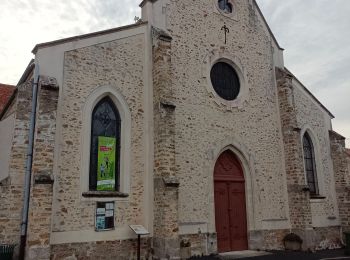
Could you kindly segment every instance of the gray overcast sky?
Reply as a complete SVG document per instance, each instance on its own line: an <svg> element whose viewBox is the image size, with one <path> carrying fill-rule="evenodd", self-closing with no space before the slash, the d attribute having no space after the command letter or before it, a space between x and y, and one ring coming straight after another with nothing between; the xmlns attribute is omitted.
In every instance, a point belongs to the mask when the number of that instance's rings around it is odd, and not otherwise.
<svg viewBox="0 0 350 260"><path fill-rule="evenodd" d="M272 30L281 46L286 49L285 54L285 64L314 94L337 118L333 121L334 129L350 139L350 16L350 0L289 0L285 1L277 0L257 0ZM60 1L36 0L0 0L0 74L0 83L16 84L32 56L31 51L36 43L44 42L119 26L132 23L135 16L140 16L139 4L140 0L64 0Z"/></svg>

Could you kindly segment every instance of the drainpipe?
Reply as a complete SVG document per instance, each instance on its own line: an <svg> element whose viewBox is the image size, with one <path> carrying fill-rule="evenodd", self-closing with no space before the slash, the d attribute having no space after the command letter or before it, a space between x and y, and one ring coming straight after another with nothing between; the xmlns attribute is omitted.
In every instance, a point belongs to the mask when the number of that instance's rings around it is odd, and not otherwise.
<svg viewBox="0 0 350 260"><path fill-rule="evenodd" d="M34 72L34 76L32 90L32 107L30 119L29 132L29 142L27 150L27 155L25 176L24 193L24 200L22 212L21 231L19 254L19 259L24 260L25 256L25 252L27 236L28 218L29 207L30 199L31 177L32 173L33 149L35 130L36 111L37 103L38 86L39 76L39 65L35 62Z"/></svg>

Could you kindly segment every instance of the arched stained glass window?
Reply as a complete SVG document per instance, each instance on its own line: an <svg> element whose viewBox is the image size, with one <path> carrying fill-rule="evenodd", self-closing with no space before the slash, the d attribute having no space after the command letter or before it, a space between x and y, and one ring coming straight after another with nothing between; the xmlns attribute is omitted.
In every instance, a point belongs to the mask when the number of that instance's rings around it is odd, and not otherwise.
<svg viewBox="0 0 350 260"><path fill-rule="evenodd" d="M307 182L310 190L310 194L313 195L318 195L319 193L317 179L314 148L312 141L308 133L304 134L303 141L304 161L306 174Z"/></svg>
<svg viewBox="0 0 350 260"><path fill-rule="evenodd" d="M89 187L89 191L119 191L120 181L119 164L120 166L120 136L121 122L119 113L113 102L109 97L105 97L96 105L92 113L91 130L90 164Z"/></svg>

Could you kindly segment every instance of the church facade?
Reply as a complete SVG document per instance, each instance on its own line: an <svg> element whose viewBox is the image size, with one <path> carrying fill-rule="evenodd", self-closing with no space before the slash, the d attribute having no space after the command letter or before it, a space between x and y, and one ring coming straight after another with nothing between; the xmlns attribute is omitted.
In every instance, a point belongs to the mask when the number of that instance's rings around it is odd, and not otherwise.
<svg viewBox="0 0 350 260"><path fill-rule="evenodd" d="M141 20L132 25L37 45L34 49L35 59L29 64L5 110L0 115L1 143L12 140L6 147L6 158L1 158L0 211L0 243L20 243L26 173L31 175L25 254L27 259L136 259L138 238L129 225L140 225L150 233L141 237L141 256L145 258L165 259L251 249L284 249L284 238L292 232L302 239L302 250L336 248L342 245L342 232L350 227L350 177L349 156L345 147L345 138L332 130L332 115L283 64L283 52L254 0L144 0L140 5L142 12ZM38 85L35 125L31 120L34 82ZM25 167L28 158L31 128L34 132L31 168Z"/></svg>

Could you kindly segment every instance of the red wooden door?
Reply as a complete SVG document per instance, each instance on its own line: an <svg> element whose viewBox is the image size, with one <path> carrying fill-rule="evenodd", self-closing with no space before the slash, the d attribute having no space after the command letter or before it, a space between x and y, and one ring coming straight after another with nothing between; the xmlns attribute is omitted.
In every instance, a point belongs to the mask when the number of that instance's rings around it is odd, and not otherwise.
<svg viewBox="0 0 350 260"><path fill-rule="evenodd" d="M243 170L238 159L231 151L228 150L221 154L215 165L214 177L215 212L218 249L219 252L239 251L248 249L247 234L246 206L245 203L245 186Z"/></svg>
<svg viewBox="0 0 350 260"><path fill-rule="evenodd" d="M223 182L215 182L215 206L216 228L218 244L218 248L219 252L227 252L231 251L230 225L230 215L228 214L229 210L228 196L229 196L227 183Z"/></svg>

